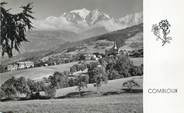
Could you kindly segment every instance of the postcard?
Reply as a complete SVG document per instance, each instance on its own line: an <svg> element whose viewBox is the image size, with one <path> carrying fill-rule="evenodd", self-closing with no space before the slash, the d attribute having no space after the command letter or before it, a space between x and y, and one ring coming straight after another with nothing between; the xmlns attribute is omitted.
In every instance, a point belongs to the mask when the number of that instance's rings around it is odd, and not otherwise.
<svg viewBox="0 0 184 113"><path fill-rule="evenodd" d="M183 7L183 0L2 0L0 3L1 26L0 31L1 36L0 43L0 113L184 113L183 106L184 93L183 80L184 71L183 67L184 61L183 45L184 39L182 38L184 22Z"/></svg>

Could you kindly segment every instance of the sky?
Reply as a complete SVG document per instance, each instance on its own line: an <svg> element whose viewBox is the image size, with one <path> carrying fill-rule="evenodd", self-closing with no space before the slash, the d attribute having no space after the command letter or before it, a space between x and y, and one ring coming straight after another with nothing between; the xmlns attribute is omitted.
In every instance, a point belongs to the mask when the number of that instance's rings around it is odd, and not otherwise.
<svg viewBox="0 0 184 113"><path fill-rule="evenodd" d="M43 19L50 16L57 16L55 17L61 16L64 12L68 12L75 9L80 9L85 8L89 10L98 9L99 9L113 17L118 18L116 17L120 17L137 12L141 12L143 9L143 0L3 0L9 3L7 5L6 7L8 8L12 8L11 13L17 12L21 11L19 7L28 3L33 2L33 8L34 14L33 16L37 19Z"/></svg>

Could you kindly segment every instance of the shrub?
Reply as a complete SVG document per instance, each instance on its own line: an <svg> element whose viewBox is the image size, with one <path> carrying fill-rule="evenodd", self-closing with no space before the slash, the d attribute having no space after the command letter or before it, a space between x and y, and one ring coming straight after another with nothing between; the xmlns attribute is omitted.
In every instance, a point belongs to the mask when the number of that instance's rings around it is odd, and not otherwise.
<svg viewBox="0 0 184 113"><path fill-rule="evenodd" d="M133 80L129 80L127 81L122 84L123 88L125 88L125 90L127 90L129 92L133 91L132 90L132 88L136 87L140 87L140 85Z"/></svg>
<svg viewBox="0 0 184 113"><path fill-rule="evenodd" d="M56 91L55 87L52 87L51 85L46 87L45 86L44 91L46 95L47 96L51 98L52 98L56 95Z"/></svg>
<svg viewBox="0 0 184 113"><path fill-rule="evenodd" d="M129 73L133 76L142 76L143 74L143 65L139 66L132 66L129 71Z"/></svg>

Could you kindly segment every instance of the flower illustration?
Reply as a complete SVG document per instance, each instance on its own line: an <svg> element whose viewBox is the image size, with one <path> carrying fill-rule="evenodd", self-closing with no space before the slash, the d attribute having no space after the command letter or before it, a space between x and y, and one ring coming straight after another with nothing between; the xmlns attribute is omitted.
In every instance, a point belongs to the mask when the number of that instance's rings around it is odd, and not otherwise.
<svg viewBox="0 0 184 113"><path fill-rule="evenodd" d="M159 26L162 30L166 32L169 28L171 26L167 20L168 19L164 20L163 20L159 22Z"/></svg>
<svg viewBox="0 0 184 113"><path fill-rule="evenodd" d="M170 43L170 40L172 40L172 37L170 37L166 36L170 33L170 29L169 29L171 25L169 23L167 19L165 20L161 20L157 26L157 24L153 24L152 29L153 34L157 37L157 40L161 39L160 40L162 41L162 45L163 47L166 43ZM163 32L160 32L161 31Z"/></svg>
<svg viewBox="0 0 184 113"><path fill-rule="evenodd" d="M156 24L155 23L152 27L152 31L155 35L159 35L160 31L160 29L158 25Z"/></svg>

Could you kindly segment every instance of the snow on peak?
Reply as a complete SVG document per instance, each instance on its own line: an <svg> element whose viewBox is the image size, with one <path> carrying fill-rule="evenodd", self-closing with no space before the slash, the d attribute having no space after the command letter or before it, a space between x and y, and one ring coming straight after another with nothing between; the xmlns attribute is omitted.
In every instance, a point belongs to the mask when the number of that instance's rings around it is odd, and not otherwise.
<svg viewBox="0 0 184 113"><path fill-rule="evenodd" d="M86 18L86 16L91 12L85 8L81 8L83 9L79 9L70 11L71 13L75 13L79 15L84 19Z"/></svg>
<svg viewBox="0 0 184 113"><path fill-rule="evenodd" d="M112 18L111 17L100 10L99 9L95 9L91 11L87 17L87 22L90 24L94 24L99 22L100 21L108 20Z"/></svg>

